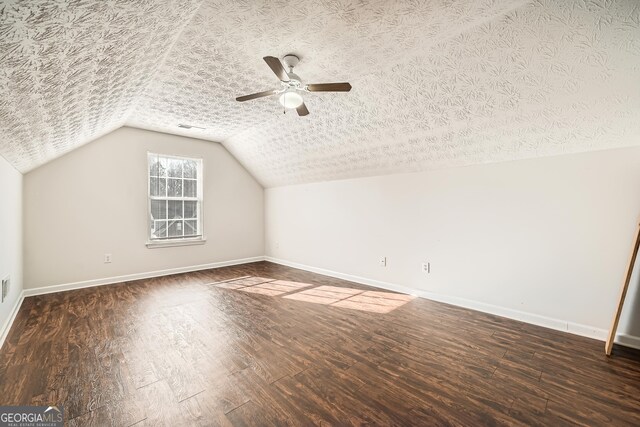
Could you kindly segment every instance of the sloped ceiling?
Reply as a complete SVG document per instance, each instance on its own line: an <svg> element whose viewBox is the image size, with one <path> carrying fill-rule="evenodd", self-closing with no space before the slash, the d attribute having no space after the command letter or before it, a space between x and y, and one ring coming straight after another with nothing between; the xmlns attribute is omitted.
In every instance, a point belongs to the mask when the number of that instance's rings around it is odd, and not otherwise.
<svg viewBox="0 0 640 427"><path fill-rule="evenodd" d="M640 3L636 0L403 0L339 0L153 1L149 0L75 1L4 1L0 5L0 154L25 172L124 124L221 142L266 186L270 186L491 162L628 146L640 144ZM307 82L350 81L354 89L349 93L307 94L305 99L311 115L284 114L275 97L237 103L234 97L279 87L277 80L261 58L266 55L282 56L293 51L303 59L295 71ZM204 130L177 128L178 122L201 126Z"/></svg>

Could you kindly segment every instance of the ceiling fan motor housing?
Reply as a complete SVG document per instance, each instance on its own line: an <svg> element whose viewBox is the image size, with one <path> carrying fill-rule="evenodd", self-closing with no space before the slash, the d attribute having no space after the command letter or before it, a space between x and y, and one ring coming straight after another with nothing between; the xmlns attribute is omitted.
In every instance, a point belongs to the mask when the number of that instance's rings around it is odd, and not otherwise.
<svg viewBox="0 0 640 427"><path fill-rule="evenodd" d="M287 73L289 80L288 82L282 82L283 86L286 88L288 88L303 89L302 82L300 78L296 73L290 72L291 73Z"/></svg>

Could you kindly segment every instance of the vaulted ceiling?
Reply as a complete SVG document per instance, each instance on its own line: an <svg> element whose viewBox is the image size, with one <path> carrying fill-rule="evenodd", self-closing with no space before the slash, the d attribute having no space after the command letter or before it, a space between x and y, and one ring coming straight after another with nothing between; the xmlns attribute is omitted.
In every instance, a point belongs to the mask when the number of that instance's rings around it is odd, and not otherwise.
<svg viewBox="0 0 640 427"><path fill-rule="evenodd" d="M123 125L138 127L222 142L264 186L271 186L492 162L636 145L640 144L640 2L634 0L248 0L241 1L197 0L2 0L0 6L0 154L24 173ZM354 86L350 93L306 94L310 116L285 115L274 96L238 104L234 97L278 87L278 81L261 58L268 55L281 57L293 51L303 59L295 70L306 83L348 81ZM199 126L205 130L177 128L179 122Z"/></svg>

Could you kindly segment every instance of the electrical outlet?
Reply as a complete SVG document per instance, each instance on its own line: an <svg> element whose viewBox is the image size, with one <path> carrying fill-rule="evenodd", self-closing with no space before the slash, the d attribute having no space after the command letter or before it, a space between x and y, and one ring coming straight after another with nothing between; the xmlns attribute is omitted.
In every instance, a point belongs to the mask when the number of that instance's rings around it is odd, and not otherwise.
<svg viewBox="0 0 640 427"><path fill-rule="evenodd" d="M429 262L425 262L423 263L422 264L422 272L429 274L430 272L430 264Z"/></svg>
<svg viewBox="0 0 640 427"><path fill-rule="evenodd" d="M8 275L6 278L2 280L1 298L1 302L4 302L9 293L10 285L10 278Z"/></svg>
<svg viewBox="0 0 640 427"><path fill-rule="evenodd" d="M104 263L111 263L112 261L112 255L110 254L105 254L104 257Z"/></svg>
<svg viewBox="0 0 640 427"><path fill-rule="evenodd" d="M386 267L387 263L387 260L385 256L381 256L379 260L379 263L381 267Z"/></svg>

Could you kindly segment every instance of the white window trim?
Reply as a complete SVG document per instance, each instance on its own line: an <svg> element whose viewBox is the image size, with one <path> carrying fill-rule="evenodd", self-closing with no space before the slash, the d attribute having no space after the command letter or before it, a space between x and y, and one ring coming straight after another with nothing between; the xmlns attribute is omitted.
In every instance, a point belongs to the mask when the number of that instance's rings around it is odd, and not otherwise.
<svg viewBox="0 0 640 427"><path fill-rule="evenodd" d="M152 249L156 248L177 247L184 246L201 245L205 244L207 240L204 235L199 237L193 238L173 239L169 240L147 241L146 246L147 248Z"/></svg>
<svg viewBox="0 0 640 427"><path fill-rule="evenodd" d="M147 152L147 167L146 171L147 177L147 204L148 208L147 217L147 241L145 244L148 249L186 246L199 245L205 244L207 240L204 231L204 204L203 191L204 175L203 173L204 165L203 159L183 156L170 155L152 152ZM192 237L159 239L155 240L150 239L151 221L151 200L155 198L151 196L151 178L149 160L150 155L155 155L167 158L171 158L183 160L195 160L198 165L198 178L195 179L200 183L197 189L197 197L193 200L199 200L199 218L200 236ZM167 197L162 200L184 200L184 198L175 198Z"/></svg>

